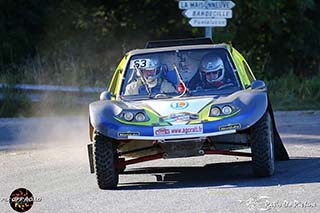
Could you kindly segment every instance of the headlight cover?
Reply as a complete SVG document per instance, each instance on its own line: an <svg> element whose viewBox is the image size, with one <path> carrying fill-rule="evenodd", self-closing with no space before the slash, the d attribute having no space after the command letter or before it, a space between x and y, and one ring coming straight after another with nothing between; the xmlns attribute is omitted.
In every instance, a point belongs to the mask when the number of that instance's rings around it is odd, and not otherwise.
<svg viewBox="0 0 320 213"><path fill-rule="evenodd" d="M215 117L220 115L221 113L221 112L220 108L214 106L214 108L213 106L210 110L210 116Z"/></svg>
<svg viewBox="0 0 320 213"><path fill-rule="evenodd" d="M135 120L139 122L142 122L146 120L146 116L143 114L145 113L139 112L135 115Z"/></svg>
<svg viewBox="0 0 320 213"><path fill-rule="evenodd" d="M150 120L144 111L145 110L124 110L119 114L116 116L120 118L120 119L131 122L142 122Z"/></svg>
<svg viewBox="0 0 320 213"><path fill-rule="evenodd" d="M126 121L130 121L134 118L134 114L131 112L125 112L123 113L123 117Z"/></svg>
<svg viewBox="0 0 320 213"><path fill-rule="evenodd" d="M223 114L228 115L232 113L232 108L228 105L224 106L223 106L222 110Z"/></svg>
<svg viewBox="0 0 320 213"><path fill-rule="evenodd" d="M209 114L209 116L212 117L226 116L231 114L239 110L239 108L231 104L223 104L219 105L212 105Z"/></svg>

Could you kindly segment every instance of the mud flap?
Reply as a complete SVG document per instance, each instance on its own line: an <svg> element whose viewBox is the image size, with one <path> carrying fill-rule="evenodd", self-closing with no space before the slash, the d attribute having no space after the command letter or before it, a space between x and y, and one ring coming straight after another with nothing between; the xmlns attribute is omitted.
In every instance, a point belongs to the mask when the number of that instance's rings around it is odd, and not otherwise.
<svg viewBox="0 0 320 213"><path fill-rule="evenodd" d="M273 111L271 105L271 103L268 95L268 108L270 115L272 119L273 125L274 145L274 149L275 159L277 161L285 161L290 159L287 151L283 143L277 130L275 121Z"/></svg>
<svg viewBox="0 0 320 213"><path fill-rule="evenodd" d="M95 172L94 166L93 155L93 144L91 143L89 144L87 144L88 157L89 159L90 172L93 173Z"/></svg>

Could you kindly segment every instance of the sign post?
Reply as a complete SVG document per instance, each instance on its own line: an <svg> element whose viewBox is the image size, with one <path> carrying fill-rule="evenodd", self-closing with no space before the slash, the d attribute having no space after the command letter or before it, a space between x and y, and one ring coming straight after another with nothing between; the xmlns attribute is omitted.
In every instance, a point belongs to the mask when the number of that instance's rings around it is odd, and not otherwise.
<svg viewBox="0 0 320 213"><path fill-rule="evenodd" d="M189 24L193 27L205 27L205 37L212 39L213 33L213 27L225 27L227 24L227 19L232 18L232 11L231 9L235 6L234 2L228 0L224 1L222 0L218 1L204 0L180 0L179 3L179 9L185 10L182 13L184 17L191 18Z"/></svg>
<svg viewBox="0 0 320 213"><path fill-rule="evenodd" d="M213 35L212 29L213 31L212 27L205 27L205 37L210 38L212 39Z"/></svg>

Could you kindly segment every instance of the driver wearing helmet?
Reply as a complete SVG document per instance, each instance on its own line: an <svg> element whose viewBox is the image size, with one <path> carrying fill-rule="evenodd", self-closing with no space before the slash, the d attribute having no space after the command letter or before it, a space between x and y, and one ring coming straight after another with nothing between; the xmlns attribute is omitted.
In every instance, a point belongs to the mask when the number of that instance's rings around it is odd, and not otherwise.
<svg viewBox="0 0 320 213"><path fill-rule="evenodd" d="M205 55L200 62L199 75L195 77L198 79L192 79L189 84L190 84L190 89L196 89L200 88L205 89L215 88L219 88L223 87L223 85L231 83L231 80L225 78L225 69L224 64L220 56L210 53ZM200 77L200 82L199 80Z"/></svg>
<svg viewBox="0 0 320 213"><path fill-rule="evenodd" d="M175 87L169 82L161 77L162 72L159 59L156 57L152 57L145 59L145 64L139 68L137 68L141 71L142 75L138 72L137 73L138 79L128 84L126 87L124 95L132 95L145 94L147 93L146 88L146 87L142 81L144 81L148 87L150 91L154 94L167 93L175 93L176 91Z"/></svg>

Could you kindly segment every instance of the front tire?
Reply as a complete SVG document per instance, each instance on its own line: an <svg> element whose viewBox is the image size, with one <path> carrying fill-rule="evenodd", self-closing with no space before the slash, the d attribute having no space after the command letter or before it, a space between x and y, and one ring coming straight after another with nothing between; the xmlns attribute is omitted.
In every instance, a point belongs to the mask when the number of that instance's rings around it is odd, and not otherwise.
<svg viewBox="0 0 320 213"><path fill-rule="evenodd" d="M116 187L118 183L119 177L118 170L115 166L115 165L118 161L118 157L115 143L114 142L111 138L108 138L96 132L94 134L94 143L95 151L94 149L95 159L95 165L97 182L100 189L112 189Z"/></svg>
<svg viewBox="0 0 320 213"><path fill-rule="evenodd" d="M269 112L266 112L260 120L252 127L251 132L251 142L252 162L252 166L253 172L256 176L263 177L272 176L274 172L274 140L273 133L272 120Z"/></svg>

